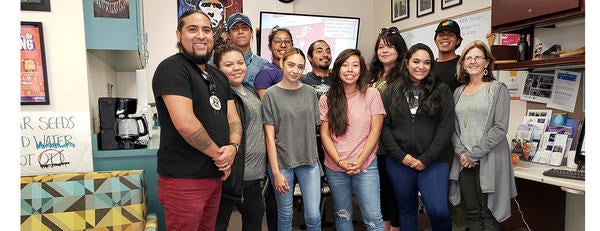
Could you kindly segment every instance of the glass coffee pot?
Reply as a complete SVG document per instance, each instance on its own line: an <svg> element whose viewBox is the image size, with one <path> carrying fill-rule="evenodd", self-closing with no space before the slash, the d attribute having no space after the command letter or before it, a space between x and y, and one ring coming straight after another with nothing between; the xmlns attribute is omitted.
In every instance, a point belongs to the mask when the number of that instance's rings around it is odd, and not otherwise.
<svg viewBox="0 0 600 231"><path fill-rule="evenodd" d="M137 140L141 136L148 135L148 128L146 120L143 116L135 116L131 115L126 117L122 114L116 119L117 131L117 138L124 141L133 141Z"/></svg>

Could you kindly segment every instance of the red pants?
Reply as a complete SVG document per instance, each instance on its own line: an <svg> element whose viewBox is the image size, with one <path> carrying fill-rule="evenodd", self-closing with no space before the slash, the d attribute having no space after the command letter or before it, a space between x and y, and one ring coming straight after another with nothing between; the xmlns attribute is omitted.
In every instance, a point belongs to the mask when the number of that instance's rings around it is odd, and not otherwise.
<svg viewBox="0 0 600 231"><path fill-rule="evenodd" d="M184 230L187 231L197 231L215 230L216 220L219 208L222 185L220 178L197 179L158 177L158 194L160 202L164 209L167 230L172 231Z"/></svg>

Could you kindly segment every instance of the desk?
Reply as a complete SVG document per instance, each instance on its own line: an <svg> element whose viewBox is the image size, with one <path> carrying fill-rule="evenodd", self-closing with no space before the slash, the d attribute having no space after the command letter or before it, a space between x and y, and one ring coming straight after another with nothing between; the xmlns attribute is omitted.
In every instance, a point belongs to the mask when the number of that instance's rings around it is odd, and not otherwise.
<svg viewBox="0 0 600 231"><path fill-rule="evenodd" d="M585 181L567 179L554 177L544 176L543 173L545 171L553 168L573 170L574 169L569 169L564 166L553 166L542 164L524 161L520 161L518 165L514 167L514 171L515 177L539 182L557 186L561 187L562 190L568 193L572 193L581 195L585 195Z"/></svg>
<svg viewBox="0 0 600 231"><path fill-rule="evenodd" d="M564 229L558 229L563 230L576 231L585 229L585 181L574 180L554 177L544 176L543 172L551 168L568 169L564 166L553 166L523 161L521 161L514 168L515 177L518 183L517 186L518 193L517 200L520 204L527 204L520 198L532 199L538 201L526 201L543 212L547 211L552 214L552 207L561 209L564 204L563 214L564 218ZM528 214L526 206L521 206L526 220L529 223L532 230L539 230L532 227L532 222L528 218L536 217L532 214ZM536 184L527 182L528 181L540 183L550 187L541 186L546 189L538 191L532 191L530 187L536 187ZM541 222L550 222L552 218L549 214L544 214ZM521 219L518 211L513 211L511 218L516 218ZM543 195L560 195L549 199L543 199ZM562 195L557 188L564 192ZM530 211L537 210L532 208Z"/></svg>

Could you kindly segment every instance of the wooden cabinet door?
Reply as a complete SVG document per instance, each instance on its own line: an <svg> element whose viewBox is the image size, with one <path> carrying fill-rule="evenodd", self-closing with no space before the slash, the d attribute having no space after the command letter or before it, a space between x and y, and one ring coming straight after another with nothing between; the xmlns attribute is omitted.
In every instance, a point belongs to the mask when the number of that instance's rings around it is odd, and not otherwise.
<svg viewBox="0 0 600 231"><path fill-rule="evenodd" d="M492 14L491 23L492 27L505 24L534 18L544 16L563 11L577 9L580 7L580 0L492 0Z"/></svg>

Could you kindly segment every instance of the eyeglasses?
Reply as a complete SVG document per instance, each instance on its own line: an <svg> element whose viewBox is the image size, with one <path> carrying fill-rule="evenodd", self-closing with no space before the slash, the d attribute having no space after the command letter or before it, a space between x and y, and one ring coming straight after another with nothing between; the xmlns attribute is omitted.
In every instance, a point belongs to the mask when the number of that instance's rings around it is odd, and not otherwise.
<svg viewBox="0 0 600 231"><path fill-rule="evenodd" d="M464 62L469 63L470 63L474 60L478 63L485 59L487 59L483 56L477 56L473 57L470 56L466 57L465 56Z"/></svg>
<svg viewBox="0 0 600 231"><path fill-rule="evenodd" d="M382 34L388 33L393 34L400 33L397 27L392 27L388 28L381 28L379 31L379 35L384 35Z"/></svg>
<svg viewBox="0 0 600 231"><path fill-rule="evenodd" d="M273 42L274 44L280 46L283 42L285 45L289 45L287 46L291 45L292 41L290 40L286 40L274 39Z"/></svg>
<svg viewBox="0 0 600 231"><path fill-rule="evenodd" d="M272 28L272 32L275 32L279 30L281 28L277 25Z"/></svg>

